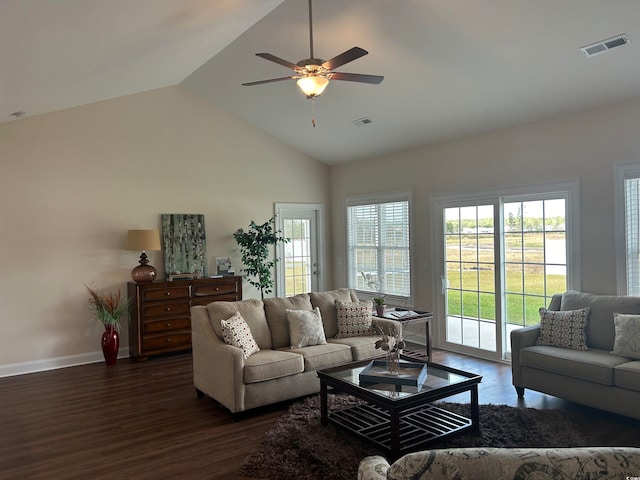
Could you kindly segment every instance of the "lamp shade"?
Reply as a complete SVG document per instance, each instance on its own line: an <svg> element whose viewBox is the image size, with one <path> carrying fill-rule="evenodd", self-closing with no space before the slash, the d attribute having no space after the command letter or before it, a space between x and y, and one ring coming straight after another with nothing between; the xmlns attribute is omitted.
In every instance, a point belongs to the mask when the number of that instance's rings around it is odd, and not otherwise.
<svg viewBox="0 0 640 480"><path fill-rule="evenodd" d="M297 81L297 84L302 91L308 96L313 97L320 95L325 89L329 82L328 78L317 76L309 76L301 78Z"/></svg>
<svg viewBox="0 0 640 480"><path fill-rule="evenodd" d="M158 230L129 230L128 235L127 250L148 251L161 250L160 234Z"/></svg>

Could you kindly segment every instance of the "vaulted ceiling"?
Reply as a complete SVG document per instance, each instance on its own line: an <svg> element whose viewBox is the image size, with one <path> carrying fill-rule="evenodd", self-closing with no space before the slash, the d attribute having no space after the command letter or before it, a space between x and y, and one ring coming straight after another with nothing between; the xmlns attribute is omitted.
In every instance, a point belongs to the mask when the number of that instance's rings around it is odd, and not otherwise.
<svg viewBox="0 0 640 480"><path fill-rule="evenodd" d="M247 87L241 83L290 75L293 71L253 55L264 51L295 63L309 57L308 0L0 0L0 121L13 121L12 113L22 111L35 115L171 85L180 84L307 154L332 165L554 117L640 97L640 0L316 0L313 5L315 56L326 60L355 46L367 49L369 54L338 69L345 72L384 75L384 81L378 85L333 81L315 102L306 99L292 80ZM578 48L625 33L631 43L588 58ZM353 122L365 118L371 121L364 126Z"/></svg>

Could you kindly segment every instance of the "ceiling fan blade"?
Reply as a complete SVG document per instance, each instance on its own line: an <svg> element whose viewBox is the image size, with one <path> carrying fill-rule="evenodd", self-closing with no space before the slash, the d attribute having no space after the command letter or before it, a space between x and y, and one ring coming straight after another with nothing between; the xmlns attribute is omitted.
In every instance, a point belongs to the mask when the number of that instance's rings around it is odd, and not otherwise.
<svg viewBox="0 0 640 480"><path fill-rule="evenodd" d="M346 51L331 59L324 62L322 66L328 70L332 70L357 59L369 53L367 51L359 47L354 47Z"/></svg>
<svg viewBox="0 0 640 480"><path fill-rule="evenodd" d="M301 68L293 63L271 54L267 53L256 53L256 55L267 60L274 62L291 69L297 71Z"/></svg>
<svg viewBox="0 0 640 480"><path fill-rule="evenodd" d="M281 81L286 80L292 79L295 77L279 77L281 78L276 78L264 80L245 83L241 84L244 86L250 86L263 84Z"/></svg>
<svg viewBox="0 0 640 480"><path fill-rule="evenodd" d="M374 75L358 74L338 72L333 72L329 75L331 80L337 80L358 82L365 83L374 84L378 84L382 82L385 76Z"/></svg>

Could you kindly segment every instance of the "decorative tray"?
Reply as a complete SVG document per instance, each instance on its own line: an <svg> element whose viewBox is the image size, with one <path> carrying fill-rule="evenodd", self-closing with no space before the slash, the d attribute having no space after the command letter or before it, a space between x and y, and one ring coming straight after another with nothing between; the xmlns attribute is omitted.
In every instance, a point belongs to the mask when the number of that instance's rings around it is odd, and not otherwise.
<svg viewBox="0 0 640 480"><path fill-rule="evenodd" d="M396 375L387 373L387 364L386 360L372 360L362 371L359 375L360 384L373 384L380 383L416 386L421 387L427 377L427 364L420 362L409 362L401 360L399 364L399 374Z"/></svg>

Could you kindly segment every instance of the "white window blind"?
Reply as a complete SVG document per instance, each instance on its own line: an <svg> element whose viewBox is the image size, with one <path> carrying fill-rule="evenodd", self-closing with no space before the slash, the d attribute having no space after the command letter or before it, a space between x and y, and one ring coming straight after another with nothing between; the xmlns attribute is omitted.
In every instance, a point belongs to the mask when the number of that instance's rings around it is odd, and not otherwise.
<svg viewBox="0 0 640 480"><path fill-rule="evenodd" d="M626 256L627 295L640 296L640 222L639 218L640 208L640 178L626 178L624 182L625 212L625 232Z"/></svg>
<svg viewBox="0 0 640 480"><path fill-rule="evenodd" d="M409 217L409 193L393 195L385 195L378 197L351 197L347 201L348 284L350 288L366 291L378 292L401 297L410 297L411 289Z"/></svg>

